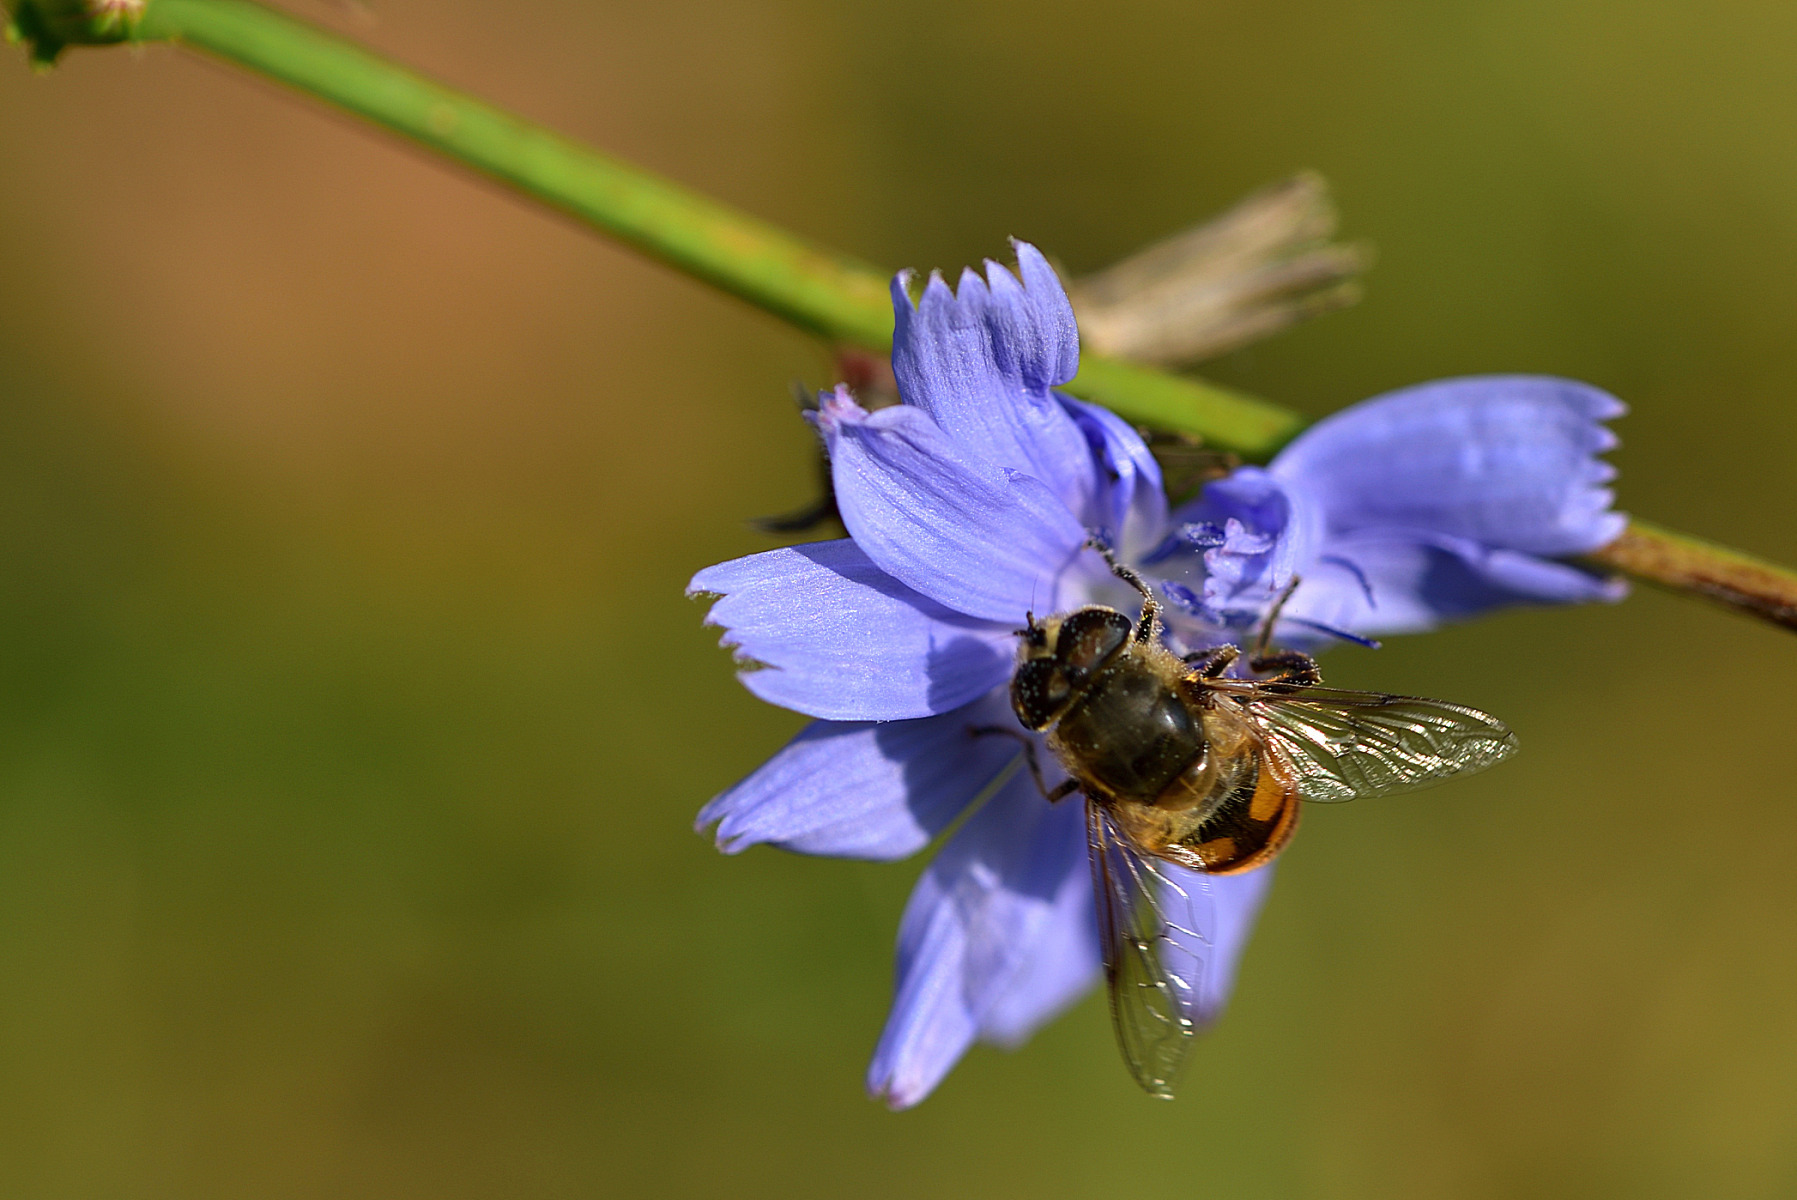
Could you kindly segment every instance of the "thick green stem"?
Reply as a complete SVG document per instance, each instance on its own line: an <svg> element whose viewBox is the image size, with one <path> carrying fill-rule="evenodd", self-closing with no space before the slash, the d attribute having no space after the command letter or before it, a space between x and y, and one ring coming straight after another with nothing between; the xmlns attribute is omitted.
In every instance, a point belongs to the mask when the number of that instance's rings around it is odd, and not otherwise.
<svg viewBox="0 0 1797 1200"><path fill-rule="evenodd" d="M31 42L34 55L45 62L67 43L166 40L182 43L331 103L623 241L648 255L829 340L882 351L891 347L892 321L886 272L802 240L776 227L412 72L332 34L248 0L9 0L16 31ZM1263 400L1137 364L1087 354L1070 391L1103 404L1130 421L1195 435L1251 459L1266 459L1305 426L1302 416ZM1705 597L1786 626L1797 625L1797 572L1636 521L1619 541L1589 557L1597 564Z"/></svg>

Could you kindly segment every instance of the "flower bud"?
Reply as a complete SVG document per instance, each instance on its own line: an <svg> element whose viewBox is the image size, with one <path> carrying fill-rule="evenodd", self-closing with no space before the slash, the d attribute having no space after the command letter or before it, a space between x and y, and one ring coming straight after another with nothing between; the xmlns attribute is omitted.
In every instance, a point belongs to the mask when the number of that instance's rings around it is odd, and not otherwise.
<svg viewBox="0 0 1797 1200"><path fill-rule="evenodd" d="M131 40L134 36L147 0L12 0L10 16L5 30L8 41L27 45L33 63L41 67L49 67L67 45L108 44Z"/></svg>

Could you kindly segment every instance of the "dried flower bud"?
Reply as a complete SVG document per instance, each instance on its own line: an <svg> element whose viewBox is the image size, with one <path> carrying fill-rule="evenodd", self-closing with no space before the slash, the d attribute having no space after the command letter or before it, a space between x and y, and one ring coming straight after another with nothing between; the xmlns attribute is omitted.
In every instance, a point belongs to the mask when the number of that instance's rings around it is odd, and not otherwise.
<svg viewBox="0 0 1797 1200"><path fill-rule="evenodd" d="M1273 334L1310 317L1351 304L1360 297L1356 276L1370 265L1373 253L1365 244L1332 244L1337 218L1322 176L1308 172L1250 195L1230 211L1151 246L1106 269L1073 282L1069 289L1086 347L1099 353L1164 366L1182 366L1211 358Z"/></svg>

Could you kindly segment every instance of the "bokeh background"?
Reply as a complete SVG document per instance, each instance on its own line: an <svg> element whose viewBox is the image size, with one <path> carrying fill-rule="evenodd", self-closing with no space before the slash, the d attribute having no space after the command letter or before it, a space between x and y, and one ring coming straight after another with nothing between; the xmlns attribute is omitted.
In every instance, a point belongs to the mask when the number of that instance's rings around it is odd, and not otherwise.
<svg viewBox="0 0 1797 1200"><path fill-rule="evenodd" d="M894 1116L863 1098L860 1079L887 1005L893 932L917 865L840 864L760 850L726 860L690 829L695 809L775 749L800 721L747 697L681 586L696 567L770 545L745 522L811 498L811 440L790 410L789 381L829 382L824 355L778 323L269 86L168 48L74 52L48 77L0 63L0 1192L23 1198L760 1196L1771 1197L1797 1193L1797 764L1792 637L1684 599L1643 591L1615 609L1519 613L1326 661L1332 680L1483 704L1518 728L1526 753L1493 774L1417 797L1310 812L1245 961L1238 995L1174 1105L1147 1101L1126 1078L1096 995L1015 1054L977 1049L923 1108ZM1024 235L1088 271L1302 166L1334 181L1349 233L1380 249L1364 304L1214 364L1211 375L1319 415L1385 388L1453 373L1563 372L1624 396L1621 502L1642 516L1797 562L1797 8L1767 0L905 2L376 0L371 11L293 0L293 8L519 110L875 262L956 268Z"/></svg>

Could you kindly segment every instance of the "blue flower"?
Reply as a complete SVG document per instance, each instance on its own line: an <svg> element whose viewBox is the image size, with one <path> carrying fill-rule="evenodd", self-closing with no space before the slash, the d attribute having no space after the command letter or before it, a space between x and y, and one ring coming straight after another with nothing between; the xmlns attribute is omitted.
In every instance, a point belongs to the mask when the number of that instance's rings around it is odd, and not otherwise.
<svg viewBox="0 0 1797 1200"><path fill-rule="evenodd" d="M708 616L742 663L741 681L760 698L819 718L760 769L707 805L698 818L728 853L762 842L805 853L890 861L919 851L981 801L926 868L901 920L894 1006L869 1068L869 1090L898 1109L923 1100L975 1040L1014 1046L1092 986L1101 971L1083 816L1076 801L1049 805L1020 763L1014 738L976 735L981 726L1019 730L1007 697L1024 618L1102 602L1133 612L1139 601L1086 545L1095 532L1167 598L1168 639L1185 651L1245 638L1292 579L1300 578L1276 634L1287 646L1419 629L1507 604L1616 599L1619 586L1553 559L1596 549L1621 533L1598 455L1614 443L1600 422L1623 411L1611 396L1579 383L1539 377L1475 377L1408 388L1358 405L1310 428L1265 468L1243 467L1169 515L1158 466L1135 431L1111 413L1054 391L1075 375L1079 348L1072 310L1052 269L1031 245L1016 243L1020 279L996 264L963 274L955 290L933 274L913 307L907 272L893 282L896 325L893 365L903 405L866 412L844 388L824 396L814 421L826 444L847 539L776 549L701 570L688 592L719 597ZM1189 1014L1201 1024L1220 1012L1272 872L1203 877L1167 865L1185 886L1210 897L1196 954L1207 962Z"/></svg>

